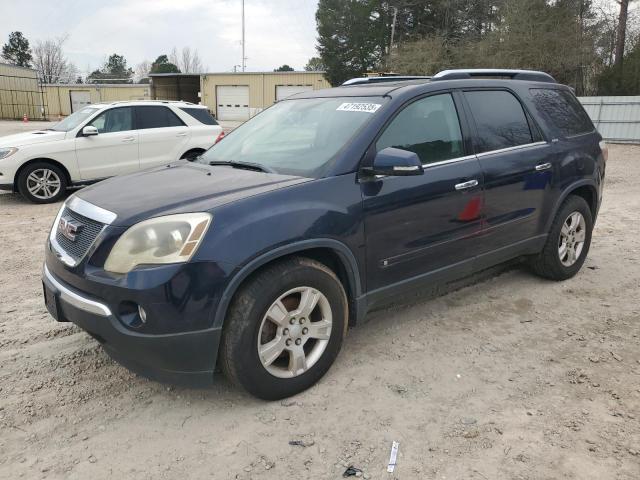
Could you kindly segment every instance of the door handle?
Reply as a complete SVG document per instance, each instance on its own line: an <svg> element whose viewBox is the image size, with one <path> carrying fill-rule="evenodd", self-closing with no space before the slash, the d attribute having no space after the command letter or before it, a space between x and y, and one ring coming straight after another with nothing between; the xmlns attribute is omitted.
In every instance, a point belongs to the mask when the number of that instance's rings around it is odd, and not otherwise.
<svg viewBox="0 0 640 480"><path fill-rule="evenodd" d="M135 138L133 137L126 137L121 141L124 142L131 142L135 140Z"/></svg>
<svg viewBox="0 0 640 480"><path fill-rule="evenodd" d="M187 135L187 133L185 132L181 133L180 133L175 136L179 137L183 137Z"/></svg>
<svg viewBox="0 0 640 480"><path fill-rule="evenodd" d="M455 185L455 189L459 191L462 190L468 189L474 187L478 185L478 181L474 179L475 180L471 180L461 183Z"/></svg>
<svg viewBox="0 0 640 480"><path fill-rule="evenodd" d="M545 163L537 165L536 164L535 170L538 171L542 171L550 169L552 167L551 163Z"/></svg>

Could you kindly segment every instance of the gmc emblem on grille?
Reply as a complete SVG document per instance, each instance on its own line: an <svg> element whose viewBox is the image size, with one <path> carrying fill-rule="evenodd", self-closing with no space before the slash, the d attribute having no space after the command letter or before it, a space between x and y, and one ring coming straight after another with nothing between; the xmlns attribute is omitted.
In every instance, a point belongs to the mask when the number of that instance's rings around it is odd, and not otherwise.
<svg viewBox="0 0 640 480"><path fill-rule="evenodd" d="M59 221L58 228L59 232L68 239L75 242L77 236L83 228L83 224L71 218L67 217L61 217Z"/></svg>

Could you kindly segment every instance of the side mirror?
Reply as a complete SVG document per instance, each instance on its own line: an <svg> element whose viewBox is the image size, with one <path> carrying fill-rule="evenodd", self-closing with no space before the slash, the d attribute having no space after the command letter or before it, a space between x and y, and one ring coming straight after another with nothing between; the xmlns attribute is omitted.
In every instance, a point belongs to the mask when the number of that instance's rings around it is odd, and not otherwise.
<svg viewBox="0 0 640 480"><path fill-rule="evenodd" d="M92 126L85 126L82 130L82 135L85 136L91 136L98 135L99 133L98 129L96 127Z"/></svg>
<svg viewBox="0 0 640 480"><path fill-rule="evenodd" d="M401 176L407 176L422 175L424 171L421 161L416 153L392 147L388 147L376 153L372 167L363 167L363 173L370 175Z"/></svg>

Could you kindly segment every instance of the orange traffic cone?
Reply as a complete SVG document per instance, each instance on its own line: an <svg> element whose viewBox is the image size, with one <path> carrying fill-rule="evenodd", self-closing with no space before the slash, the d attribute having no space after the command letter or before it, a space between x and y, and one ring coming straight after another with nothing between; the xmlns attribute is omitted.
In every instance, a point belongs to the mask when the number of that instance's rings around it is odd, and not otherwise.
<svg viewBox="0 0 640 480"><path fill-rule="evenodd" d="M28 123L28 117L26 113L23 116L23 121L24 123Z"/></svg>

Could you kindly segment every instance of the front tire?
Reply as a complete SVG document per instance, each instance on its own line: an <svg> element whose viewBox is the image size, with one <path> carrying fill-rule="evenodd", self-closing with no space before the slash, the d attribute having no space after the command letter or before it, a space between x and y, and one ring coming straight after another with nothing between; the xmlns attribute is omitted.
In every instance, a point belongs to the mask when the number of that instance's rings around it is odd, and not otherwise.
<svg viewBox="0 0 640 480"><path fill-rule="evenodd" d="M554 280L564 280L572 277L581 269L589 250L592 236L593 224L593 219L591 211L586 201L582 197L570 195L562 204L553 222L546 242L542 252L531 259L530 264L534 272L542 277Z"/></svg>
<svg viewBox="0 0 640 480"><path fill-rule="evenodd" d="M223 370L232 383L265 400L274 400L288 397L303 391L315 384L329 369L339 352L345 335L348 322L347 298L343 286L333 271L317 261L302 257L295 257L266 268L248 281L235 296L226 319L220 348L220 363Z"/></svg>
<svg viewBox="0 0 640 480"><path fill-rule="evenodd" d="M19 174L17 184L19 193L28 200L34 203L43 204L56 202L64 196L67 186L67 178L64 172L57 166L51 163L45 162L35 162L24 168Z"/></svg>

